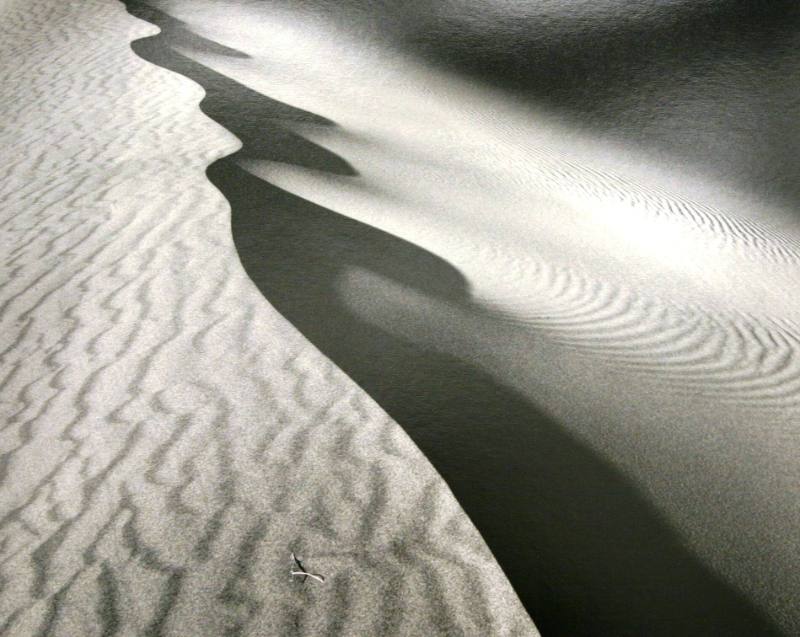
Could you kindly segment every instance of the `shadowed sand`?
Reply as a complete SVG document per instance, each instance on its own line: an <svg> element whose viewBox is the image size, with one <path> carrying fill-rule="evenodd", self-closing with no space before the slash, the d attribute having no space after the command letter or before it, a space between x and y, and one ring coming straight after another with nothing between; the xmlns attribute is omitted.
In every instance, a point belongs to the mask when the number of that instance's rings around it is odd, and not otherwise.
<svg viewBox="0 0 800 637"><path fill-rule="evenodd" d="M204 175L210 163L239 149L238 139L200 113L201 86L144 61L130 49L131 41L155 34L158 29L127 14L122 4L111 1L64 2L11 0L0 4L0 64L3 164L0 222L4 248L0 281L0 387L0 635L19 637L246 635L537 635L536 629L485 544L441 478L397 424L265 301L242 269L230 236L230 206ZM317 168L318 146L277 126L263 129L263 145L251 145L253 157L281 159L281 147ZM181 45L207 54L245 60L239 53L170 21L166 26ZM296 112L243 89L235 97L259 102L272 113ZM293 577L293 552L308 571L324 576L324 582ZM326 168L352 174L345 162L326 160Z"/></svg>
<svg viewBox="0 0 800 637"><path fill-rule="evenodd" d="M791 531L798 519L794 430L800 395L797 304L784 293L799 281L800 246L795 229L770 204L734 204L714 182L695 184L657 166L638 183L616 164L588 141L563 132L542 112L462 80L455 74L428 66L387 47L380 39L381 19L342 26L312 3L156 3L160 10L130 1L130 11L163 27L162 35L133 44L137 54L197 81L208 93L200 108L243 141L242 151L210 166L208 176L231 203L234 240L245 270L271 303L399 422L437 467L485 538L545 635L792 634L796 626L797 542ZM222 55L182 42L167 13L174 13L189 30L237 51ZM433 47L446 57L448 42Z"/></svg>

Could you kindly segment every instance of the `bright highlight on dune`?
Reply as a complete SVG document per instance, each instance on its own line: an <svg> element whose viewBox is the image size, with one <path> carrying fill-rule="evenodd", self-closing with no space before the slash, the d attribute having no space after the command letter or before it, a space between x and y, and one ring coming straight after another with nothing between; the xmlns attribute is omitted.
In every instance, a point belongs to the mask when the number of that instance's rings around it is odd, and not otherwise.
<svg viewBox="0 0 800 637"><path fill-rule="evenodd" d="M7 146L15 152L1 194L8 253L1 302L5 428L0 439L0 634L308 635L792 635L800 631L800 469L797 462L800 409L800 175L796 166L800 11L788 2L570 2L239 0L94 0L80 6L13 0L0 8L8 44L1 45Z"/></svg>

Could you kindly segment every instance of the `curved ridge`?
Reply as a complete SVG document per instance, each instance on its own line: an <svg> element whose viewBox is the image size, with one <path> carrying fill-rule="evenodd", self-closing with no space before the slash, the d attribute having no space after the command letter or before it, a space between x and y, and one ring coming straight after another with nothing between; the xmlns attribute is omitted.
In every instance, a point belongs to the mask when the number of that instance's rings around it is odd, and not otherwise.
<svg viewBox="0 0 800 637"><path fill-rule="evenodd" d="M2 258L0 336L3 427L0 442L0 633L18 636L104 634L182 635L193 634L318 634L323 630L367 634L460 631L464 633L537 634L488 550L440 478L399 428L265 303L242 271L230 240L228 204L202 173L210 163L236 149L231 135L197 111L202 92L195 83L142 61L127 46L132 38L152 35L155 28L128 16L121 4L96 0L78 3L35 0L1 6L0 75L9 97L0 106L7 127L0 132L3 147L11 149L0 194L0 225L10 249ZM418 562L407 558L413 524L433 492L446 528L430 528ZM328 576L325 592L297 586L288 575L290 551L302 552ZM430 588L443 602L429 603L416 586L432 570L426 556L453 549L453 560L439 564ZM201 41L220 55L231 52ZM353 492L345 507L338 496Z"/></svg>
<svg viewBox="0 0 800 637"><path fill-rule="evenodd" d="M270 164L301 168L283 173L290 179L332 173L343 178L324 179L327 188L357 188L362 181L352 165L333 152L337 135L298 134L331 124L242 89L221 72L249 68L240 55L233 62L216 54L196 55L215 70L192 59L191 47L181 43L176 50L138 49L201 79L218 92L204 103L214 117L236 133L236 102L252 99L257 129L239 129L246 142L240 156L214 163L207 175L231 201L234 240L247 273L273 306L375 398L409 433L434 462L483 533L543 630L577 635L598 633L699 634L714 632L777 634L778 630L747 597L697 555L631 479L544 409L517 385L499 380L482 361L475 361L456 348L485 327L485 358L497 361L492 341L507 302L494 302L468 286L464 276L422 243L384 231L366 215L358 221L325 206L306 199L270 176ZM544 335L600 359L633 370L641 363L654 368L653 375L670 373L752 380L730 319L691 306L682 308L643 298L619 285L593 282L572 271L546 263L513 263L522 282L540 277L533 292L511 314L522 316L515 342ZM671 220L685 220L704 237L709 224L733 236L741 228L714 215L657 199L649 205ZM544 183L558 170L575 183L592 179L560 166L538 175ZM781 384L781 361L762 351L754 359L768 361ZM431 589L432 608L446 609L440 586ZM508 358L524 370L525 346ZM304 406L310 403L302 383L295 399ZM354 503L360 495L346 488L343 498ZM605 176L589 189L608 188ZM638 206L644 194L623 199ZM634 351L623 342L631 339L640 346ZM399 567L406 545L392 563ZM378 528L366 521L366 535ZM621 195L612 188L605 201ZM674 370L661 362L676 359Z"/></svg>

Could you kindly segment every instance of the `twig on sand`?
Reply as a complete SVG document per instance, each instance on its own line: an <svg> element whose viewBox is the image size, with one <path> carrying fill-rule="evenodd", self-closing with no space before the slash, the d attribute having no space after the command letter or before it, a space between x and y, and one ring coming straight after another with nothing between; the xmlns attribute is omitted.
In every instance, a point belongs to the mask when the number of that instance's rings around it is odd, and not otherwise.
<svg viewBox="0 0 800 637"><path fill-rule="evenodd" d="M303 578L302 580L304 584L308 576L322 583L326 582L324 576L306 571L303 565L293 552L290 554L296 568L292 568L290 572L292 576L298 576Z"/></svg>

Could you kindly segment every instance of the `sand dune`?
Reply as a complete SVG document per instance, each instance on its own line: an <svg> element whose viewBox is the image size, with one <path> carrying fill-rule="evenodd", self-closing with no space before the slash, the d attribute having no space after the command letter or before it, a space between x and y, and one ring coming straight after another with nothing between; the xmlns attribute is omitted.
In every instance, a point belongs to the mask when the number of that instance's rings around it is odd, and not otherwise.
<svg viewBox="0 0 800 637"><path fill-rule="evenodd" d="M793 209L748 189L750 173L740 193L696 162L706 154L699 146L687 150L687 170L633 144L621 145L553 113L552 103L528 102L458 72L458 64L434 64L430 49L443 54L464 43L425 40L457 36L427 25L423 11L413 36L421 51L394 46L394 21L376 16L371 3L350 2L339 20L324 2L163 2L127 3L132 12L163 27L161 36L133 45L143 57L185 75L206 88L203 110L243 141L243 150L210 167L209 177L231 203L234 241L246 272L273 305L398 421L441 472L501 563L544 634L793 634L798 630L797 467L799 305L788 291L797 287L800 244ZM463 40L490 57L503 47L487 42L497 33L471 30Z"/></svg>
<svg viewBox="0 0 800 637"><path fill-rule="evenodd" d="M11 0L0 4L0 77L2 81L2 189L3 275L0 279L0 351L2 355L2 427L0 439L0 635L58 635L434 635L537 634L534 626L484 543L438 475L401 429L370 399L269 306L241 268L230 234L230 207L203 174L210 163L237 150L241 142L198 111L204 89L187 79L145 62L131 50L131 41L157 33L157 27L129 16L122 4L110 1L65 2ZM291 577L293 551L310 571L325 575L325 584ZM225 47L205 42L207 52L227 54Z"/></svg>
<svg viewBox="0 0 800 637"><path fill-rule="evenodd" d="M536 634L520 600L545 635L792 635L800 631L797 436L800 389L800 306L791 291L800 283L800 250L789 129L775 140L776 102L790 102L794 85L775 83L793 61L777 8L754 17L748 3L732 3L752 19L741 38L731 15L682 3L639 3L622 21L615 1L569 6L480 3L153 0L118 3L4 2L0 76L4 78L2 226L5 250L0 306L4 427L0 433L0 635L133 634ZM291 581L292 550L326 583ZM710 59L686 58L676 41ZM773 58L763 53L763 41L780 44Z"/></svg>

